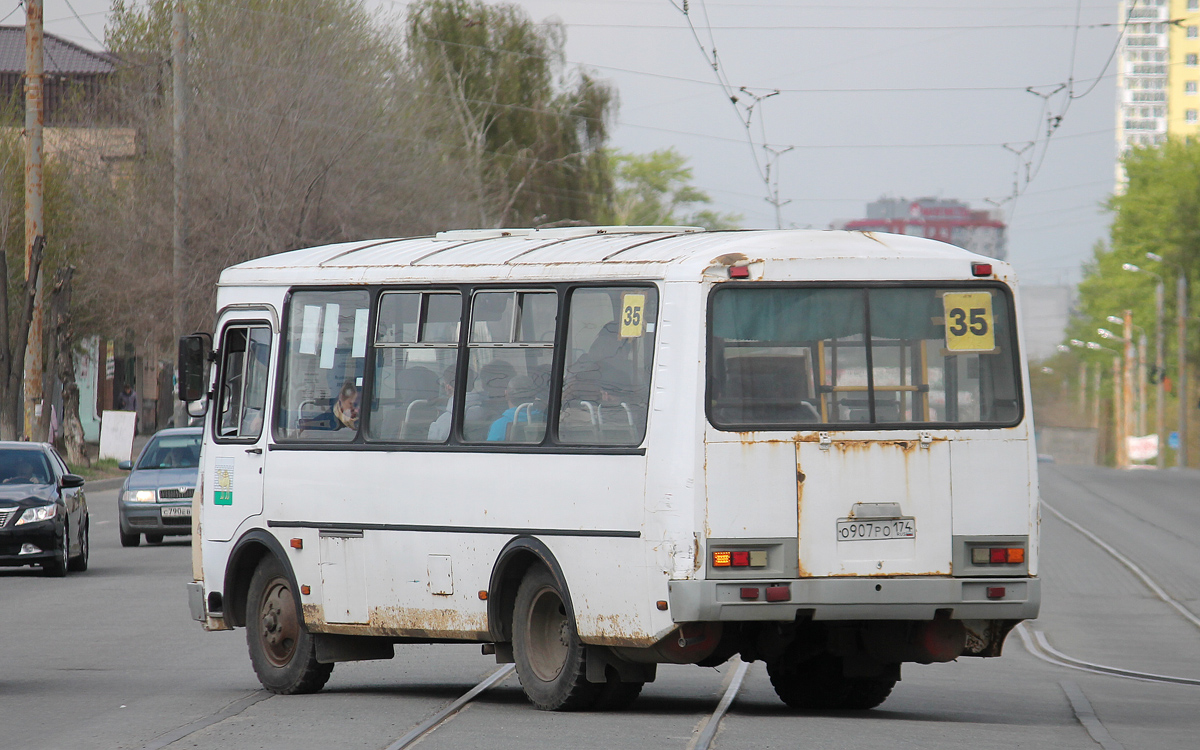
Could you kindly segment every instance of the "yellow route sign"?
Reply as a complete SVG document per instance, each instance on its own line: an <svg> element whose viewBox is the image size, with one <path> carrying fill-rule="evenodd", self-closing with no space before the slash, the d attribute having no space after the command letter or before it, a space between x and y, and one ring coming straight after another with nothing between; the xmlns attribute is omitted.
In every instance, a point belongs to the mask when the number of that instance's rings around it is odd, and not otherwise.
<svg viewBox="0 0 1200 750"><path fill-rule="evenodd" d="M627 293L622 296L622 308L620 324L620 338L637 338L642 336L644 331L644 311L646 299L646 294Z"/></svg>
<svg viewBox="0 0 1200 750"><path fill-rule="evenodd" d="M945 318L946 349L951 353L992 352L995 348L994 324L991 293L987 292L944 293L943 298Z"/></svg>

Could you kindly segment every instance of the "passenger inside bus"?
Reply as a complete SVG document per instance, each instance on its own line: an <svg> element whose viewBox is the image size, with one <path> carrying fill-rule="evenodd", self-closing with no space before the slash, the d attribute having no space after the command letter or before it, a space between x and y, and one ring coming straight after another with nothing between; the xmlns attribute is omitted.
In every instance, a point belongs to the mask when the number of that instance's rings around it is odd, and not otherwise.
<svg viewBox="0 0 1200 750"><path fill-rule="evenodd" d="M563 406L560 418L560 431L568 440L604 443L624 443L634 441L637 428L635 422L644 421L644 403L634 382L634 366L631 359L636 339L619 337L618 324L615 320L607 323L598 331L588 350L568 366L563 389Z"/></svg>
<svg viewBox="0 0 1200 750"><path fill-rule="evenodd" d="M448 439L450 433L454 404L454 396L457 365L451 365L445 369L439 383L446 399L443 410L429 426L427 433L428 441L442 442ZM480 392L473 390L475 379L474 373L468 370L465 404L468 411L478 408L483 400L483 396Z"/></svg>
<svg viewBox="0 0 1200 750"><path fill-rule="evenodd" d="M491 424L487 436L487 441L528 442L539 442L544 431L545 409L535 401L538 395L538 390L533 379L527 376L516 376L510 381L506 390L507 409Z"/></svg>
<svg viewBox="0 0 1200 750"><path fill-rule="evenodd" d="M357 430L361 398L360 390L355 384L355 380L347 380L340 389L338 397L334 402L330 411L311 418L303 418L298 421L298 427L302 430L312 430L335 431L347 429Z"/></svg>

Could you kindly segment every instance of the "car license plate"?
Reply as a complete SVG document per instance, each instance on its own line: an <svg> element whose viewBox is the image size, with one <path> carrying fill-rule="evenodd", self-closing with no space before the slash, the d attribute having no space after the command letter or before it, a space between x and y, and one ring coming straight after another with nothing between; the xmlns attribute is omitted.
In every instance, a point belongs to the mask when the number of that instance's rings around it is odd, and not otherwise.
<svg viewBox="0 0 1200 750"><path fill-rule="evenodd" d="M878 519L838 519L836 526L836 534L838 542L849 541L892 539L915 539L915 518L908 518Z"/></svg>
<svg viewBox="0 0 1200 750"><path fill-rule="evenodd" d="M160 508L162 517L190 517L192 514L192 510L191 506L169 506Z"/></svg>

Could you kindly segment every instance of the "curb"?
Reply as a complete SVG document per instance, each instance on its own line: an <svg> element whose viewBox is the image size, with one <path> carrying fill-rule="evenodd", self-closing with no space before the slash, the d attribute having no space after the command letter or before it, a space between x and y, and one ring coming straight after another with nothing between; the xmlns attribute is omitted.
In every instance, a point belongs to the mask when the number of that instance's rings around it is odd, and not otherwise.
<svg viewBox="0 0 1200 750"><path fill-rule="evenodd" d="M107 478L87 481L85 485L86 489L101 491L119 489L125 481L125 477L114 477L112 478Z"/></svg>

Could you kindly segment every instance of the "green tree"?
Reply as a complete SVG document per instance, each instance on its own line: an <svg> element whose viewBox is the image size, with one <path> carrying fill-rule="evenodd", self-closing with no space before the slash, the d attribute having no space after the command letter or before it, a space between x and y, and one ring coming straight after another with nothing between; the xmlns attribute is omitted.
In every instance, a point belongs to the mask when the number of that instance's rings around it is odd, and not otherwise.
<svg viewBox="0 0 1200 750"><path fill-rule="evenodd" d="M1185 352L1178 353L1173 333L1176 314L1174 283L1180 266L1189 281L1188 309L1195 315L1197 281L1200 276L1200 141L1173 139L1159 146L1132 149L1123 160L1128 181L1124 191L1111 197L1106 206L1114 214L1110 248L1098 243L1079 287L1079 305L1067 337L1096 341L1098 328L1107 328L1120 335L1120 328L1105 319L1131 309L1135 323L1146 329L1151 346L1147 356L1153 357L1155 317L1155 281L1152 276L1122 269L1128 263L1158 274L1166 281L1165 310L1165 341L1167 369L1173 376L1179 356L1183 356L1195 367L1197 349L1197 325L1191 323ZM1105 352L1091 352L1085 356L1108 367L1112 356ZM1164 258L1163 264L1147 258L1148 251ZM1120 341L1104 344L1120 350ZM1175 404L1167 404L1167 413L1173 415Z"/></svg>
<svg viewBox="0 0 1200 750"><path fill-rule="evenodd" d="M608 161L603 150L607 134L607 124L615 106L615 91L584 70L564 71L563 48L566 36L560 23L534 24L522 8L509 4L492 5L478 0L425 0L410 7L407 22L407 42L414 79L424 84L427 96L450 103L459 152L474 164L483 225L507 226L567 222L593 222L604 207L610 188Z"/></svg>
<svg viewBox="0 0 1200 750"><path fill-rule="evenodd" d="M669 147L643 155L616 152L610 158L615 185L609 211L605 217L606 223L625 225L696 225L711 229L728 229L738 227L742 217L735 214L724 214L702 207L712 202L708 195L691 184L692 172L685 157Z"/></svg>
<svg viewBox="0 0 1200 750"><path fill-rule="evenodd" d="M25 266L24 181L24 144L19 129L3 128L0 132L0 439L16 439L24 433L22 397L25 353L33 311L33 278L27 279ZM48 156L43 161L43 224L46 234L45 250L35 260L48 300L51 281L56 270L80 254L77 207L67 189L72 179L69 162ZM53 363L53 356L44 353L43 363ZM44 318L44 334L52 324ZM46 336L42 336L44 352Z"/></svg>

